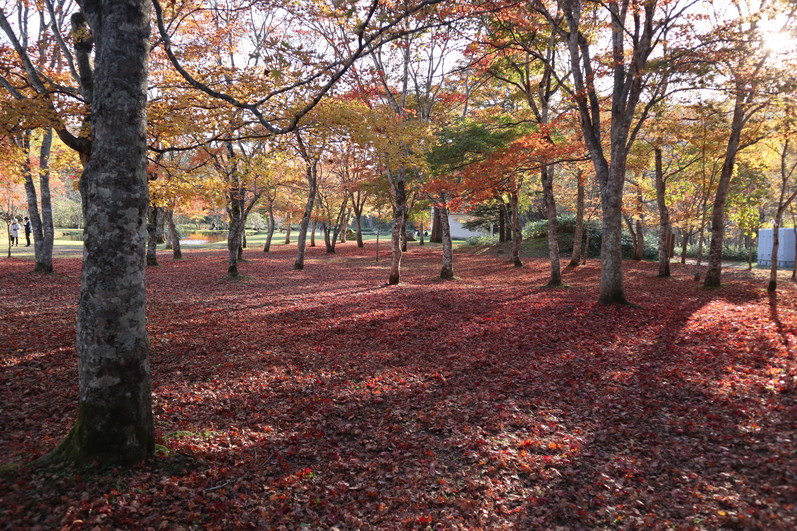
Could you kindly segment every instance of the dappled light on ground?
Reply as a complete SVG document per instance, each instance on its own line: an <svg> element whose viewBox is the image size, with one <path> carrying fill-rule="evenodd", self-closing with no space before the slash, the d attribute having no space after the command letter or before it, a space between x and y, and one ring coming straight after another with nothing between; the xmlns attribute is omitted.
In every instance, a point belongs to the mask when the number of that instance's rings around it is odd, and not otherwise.
<svg viewBox="0 0 797 531"><path fill-rule="evenodd" d="M566 289L547 289L546 261L530 260L521 269L492 253L457 253L453 283L438 280L439 258L432 247L406 254L401 285L386 286L388 262L373 263L373 248L344 244L334 257L310 248L305 271L292 271L293 252L248 253L240 281L228 281L222 252L192 252L183 262L162 258L160 267L148 269L149 313L158 456L131 471L18 470L0 478L0 519L10 527L45 526L73 529L100 527L297 528L417 528L689 527L793 528L796 524L794 344L797 339L797 292L789 281L774 298L743 272L728 273L722 290L705 290L691 280L691 271L674 264L674 279L655 278L655 264L627 264L627 295L638 307L597 305L598 263L565 272ZM73 422L77 398L74 328L80 262L59 260L55 277L28 274L30 262L6 261L0 270L3 297L0 301L0 462L23 463L53 448Z"/></svg>

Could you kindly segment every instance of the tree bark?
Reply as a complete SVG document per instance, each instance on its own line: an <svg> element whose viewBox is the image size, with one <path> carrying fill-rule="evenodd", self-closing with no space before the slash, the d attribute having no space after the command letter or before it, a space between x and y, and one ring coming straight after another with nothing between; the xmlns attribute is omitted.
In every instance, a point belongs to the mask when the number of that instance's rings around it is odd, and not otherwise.
<svg viewBox="0 0 797 531"><path fill-rule="evenodd" d="M291 243L290 239L291 231L291 223L290 214L289 212L286 216L287 227L286 228L286 234L285 243L286 245Z"/></svg>
<svg viewBox="0 0 797 531"><path fill-rule="evenodd" d="M174 210L170 209L167 213L166 219L167 223L169 237L172 247L174 261L182 259L180 239L174 220Z"/></svg>
<svg viewBox="0 0 797 531"><path fill-rule="evenodd" d="M542 167L541 174L541 179L543 191L543 197L548 223L548 227L547 231L550 268L550 277L547 285L551 287L560 286L562 283L561 268L559 253L557 212L553 187L554 167L550 165Z"/></svg>
<svg viewBox="0 0 797 531"><path fill-rule="evenodd" d="M309 246L311 247L315 247L316 245L315 239L317 228L317 220L313 220L311 225L310 234L310 242Z"/></svg>
<svg viewBox="0 0 797 531"><path fill-rule="evenodd" d="M95 63L96 88L91 107L93 142L90 159L82 177L86 218L84 233L84 257L77 325L77 344L80 397L76 422L70 433L55 452L42 461L63 460L81 463L133 464L143 460L154 451L154 429L152 413L148 339L146 329L145 255L148 190L146 171L146 101L150 3L145 0L81 0L80 4L89 19L97 49Z"/></svg>
<svg viewBox="0 0 797 531"><path fill-rule="evenodd" d="M602 187L601 193L602 215L601 266L601 276L599 300L600 304L626 303L623 286L622 255L621 237L622 233L622 190L625 176L619 177L614 173L625 169L625 164L618 161L617 165L613 164L609 172L609 176Z"/></svg>
<svg viewBox="0 0 797 531"><path fill-rule="evenodd" d="M737 92L729 139L727 145L713 206L711 228L711 238L709 248L708 265L704 281L704 287L719 287L721 283L721 276L723 243L725 223L725 204L727 199L736 159L739 149L741 135L745 122L745 117L743 101L747 91L743 90L737 86Z"/></svg>
<svg viewBox="0 0 797 531"><path fill-rule="evenodd" d="M585 189L584 174L583 170L579 170L577 177L576 219L573 242L573 249L570 262L567 267L578 267L581 261L582 248L583 242L585 198Z"/></svg>
<svg viewBox="0 0 797 531"><path fill-rule="evenodd" d="M313 161L306 163L306 178L309 186L308 195L302 220L301 221L299 233L297 240L297 255L294 266L295 271L304 269L304 262L306 247L306 240L309 224L316 198L317 186L317 162Z"/></svg>
<svg viewBox="0 0 797 531"><path fill-rule="evenodd" d="M228 258L228 277L235 278L239 276L237 264L242 252L241 247L243 226L245 221L244 212L245 190L239 187L230 189L228 198L229 202L228 208L229 224L229 228L227 240Z"/></svg>
<svg viewBox="0 0 797 531"><path fill-rule="evenodd" d="M263 252L270 252L270 248L276 224L274 215L273 210L273 205L269 205L269 216L267 237L265 242Z"/></svg>
<svg viewBox="0 0 797 531"><path fill-rule="evenodd" d="M148 209L147 222L147 233L148 237L147 241L146 260L147 266L157 266L157 244L160 239L160 233L159 228L162 208L150 205Z"/></svg>
<svg viewBox="0 0 797 531"><path fill-rule="evenodd" d="M35 261L35 272L53 273L52 254L53 250L54 234L50 188L49 183L49 165L53 135L51 127L44 130L40 148L39 161L39 176L41 203L41 215L38 206L38 200L34 183L32 177L32 172L28 164L24 171L25 185L29 217L31 224L34 247ZM27 132L26 147L28 152L30 145L30 132Z"/></svg>
<svg viewBox="0 0 797 531"><path fill-rule="evenodd" d="M442 243L442 230L441 225L440 212L438 207L434 207L433 210L432 226L430 235L429 240L430 243Z"/></svg>
<svg viewBox="0 0 797 531"><path fill-rule="evenodd" d="M390 274L388 282L391 285L397 285L400 280L400 266L402 254L401 229L405 224L406 202L405 180L401 174L396 180L394 187L394 210L391 246L391 261ZM403 169L398 172L403 173Z"/></svg>
<svg viewBox="0 0 797 531"><path fill-rule="evenodd" d="M512 250L511 254L513 265L516 267L522 267L523 263L520 258L520 250L522 239L522 232L519 220L519 199L516 193L512 193L510 196L510 206L511 212L509 217L512 246Z"/></svg>
<svg viewBox="0 0 797 531"><path fill-rule="evenodd" d="M453 250L450 227L449 215L448 208L439 206L438 210L440 217L440 222L442 241L442 264L440 276L443 279L454 279L453 262Z"/></svg>

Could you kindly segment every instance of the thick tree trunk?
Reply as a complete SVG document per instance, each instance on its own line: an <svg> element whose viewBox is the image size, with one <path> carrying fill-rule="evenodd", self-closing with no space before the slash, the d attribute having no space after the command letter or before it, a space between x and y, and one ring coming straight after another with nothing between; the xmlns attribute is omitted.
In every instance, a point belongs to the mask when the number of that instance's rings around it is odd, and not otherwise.
<svg viewBox="0 0 797 531"><path fill-rule="evenodd" d="M550 268L550 277L547 285L553 287L562 285L561 267L559 253L557 212L553 187L554 167L549 165L544 167L541 171L541 180L543 191L543 197L548 223L548 228L547 232Z"/></svg>
<svg viewBox="0 0 797 531"><path fill-rule="evenodd" d="M166 219L168 228L169 240L171 243L173 254L173 259L178 260L182 259L180 239L174 220L174 210L170 209L167 213Z"/></svg>
<svg viewBox="0 0 797 531"><path fill-rule="evenodd" d="M80 2L93 29L96 46L95 72L96 88L91 106L93 142L90 159L82 177L86 217L85 247L77 325L77 349L80 380L80 400L76 422L67 438L48 459L85 463L131 464L144 460L154 450L154 430L151 403L150 369L145 310L145 257L148 196L146 172L146 113L147 63L149 48L150 3L145 0L102 0L97 2Z"/></svg>
<svg viewBox="0 0 797 531"><path fill-rule="evenodd" d="M270 247L275 229L276 224L273 212L273 207L271 204L269 207L269 216L267 237L265 242L263 252L270 252Z"/></svg>
<svg viewBox="0 0 797 531"><path fill-rule="evenodd" d="M316 169L316 165L313 163L307 165L306 172L306 176L309 188L308 195L302 220L301 221L299 233L297 240L297 255L294 266L295 271L304 269L304 262L306 247L306 241L307 233L316 197L317 188Z"/></svg>
<svg viewBox="0 0 797 531"><path fill-rule="evenodd" d="M519 220L519 199L517 195L513 193L510 197L510 204L511 212L509 217L511 232L512 249L511 256L514 267L522 267L523 263L520 258L520 249L522 241L522 231Z"/></svg>
<svg viewBox="0 0 797 531"><path fill-rule="evenodd" d="M356 239L357 247L360 248L364 247L364 244L362 234L362 214L361 210L355 210Z"/></svg>
<svg viewBox="0 0 797 531"><path fill-rule="evenodd" d="M241 255L241 241L244 222L244 191L240 189L234 189L230 191L228 211L229 219L229 230L227 239L228 259L228 276L234 278L239 276L237 265Z"/></svg>
<svg viewBox="0 0 797 531"><path fill-rule="evenodd" d="M438 207L438 211L440 215L440 221L442 241L442 266L440 276L443 279L454 279L453 262L453 250L450 227L449 215L448 208L442 207Z"/></svg>
<svg viewBox="0 0 797 531"><path fill-rule="evenodd" d="M349 208L344 216L340 226L339 243L346 243L346 233L348 229L349 221L351 217L351 209Z"/></svg>
<svg viewBox="0 0 797 531"><path fill-rule="evenodd" d="M431 233L429 239L430 243L442 243L442 232L440 215L439 208L434 207L433 211L433 215Z"/></svg>
<svg viewBox="0 0 797 531"><path fill-rule="evenodd" d="M394 214L391 245L391 261L390 274L388 284L393 285L399 284L400 279L400 266L402 254L402 243L401 241L402 229L405 225L406 201L405 180L400 176L395 183L394 190Z"/></svg>
<svg viewBox="0 0 797 531"><path fill-rule="evenodd" d="M624 175L617 176L618 168L625 168L624 161L614 161L601 191L602 221L601 259L601 274L599 302L603 304L626 303L623 285L622 256L622 190L624 182Z"/></svg>
<svg viewBox="0 0 797 531"><path fill-rule="evenodd" d="M577 189L576 212L576 217L573 244L573 249L570 262L567 267L575 267L579 266L581 259L583 239L584 223L585 195L584 171L579 171L577 177Z"/></svg>

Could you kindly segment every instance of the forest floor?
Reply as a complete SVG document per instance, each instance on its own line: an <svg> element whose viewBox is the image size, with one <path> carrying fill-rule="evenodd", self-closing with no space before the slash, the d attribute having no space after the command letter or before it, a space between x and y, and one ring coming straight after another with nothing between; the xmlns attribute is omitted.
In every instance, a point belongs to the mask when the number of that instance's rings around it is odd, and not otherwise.
<svg viewBox="0 0 797 531"><path fill-rule="evenodd" d="M228 281L223 251L194 251L178 262L161 253L161 265L148 269L148 309L157 451L150 461L129 469L31 469L23 464L51 450L73 424L78 395L74 340L80 259L57 259L55 275L31 274L31 261L7 258L0 263L0 463L0 528L255 529L696 528L797 529L797 390L797 285L782 279L778 295L767 295L761 272L725 271L723 289L706 290L692 280L692 269L674 263L672 279L656 278L656 264L626 262L626 292L634 306L597 305L598 261L564 273L567 288L545 289L547 261L535 258L514 269L505 255L461 249L455 255L456 281L439 281L439 249L414 246L404 259L401 285L386 286L389 261L374 262L373 244L362 250L347 242L334 256L310 247L304 271L291 270L295 251L284 245L271 254L248 250L240 281Z"/></svg>

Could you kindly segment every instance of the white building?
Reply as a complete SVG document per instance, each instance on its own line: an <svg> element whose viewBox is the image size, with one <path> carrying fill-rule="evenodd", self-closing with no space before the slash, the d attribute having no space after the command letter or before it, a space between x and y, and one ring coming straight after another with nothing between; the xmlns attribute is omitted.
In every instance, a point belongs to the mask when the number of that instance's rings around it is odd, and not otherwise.
<svg viewBox="0 0 797 531"><path fill-rule="evenodd" d="M792 228L781 228L779 231L779 241L777 259L777 266L786 268L794 266L795 260L795 230ZM757 261L759 265L767 266L771 266L771 257L773 242L773 229L760 229L758 237L758 256Z"/></svg>
<svg viewBox="0 0 797 531"><path fill-rule="evenodd" d="M452 239L463 240L473 237L478 237L483 236L487 233L472 231L467 229L462 225L474 217L467 214L455 213L449 213L449 224ZM434 219L434 210L432 207L431 212L431 219Z"/></svg>

